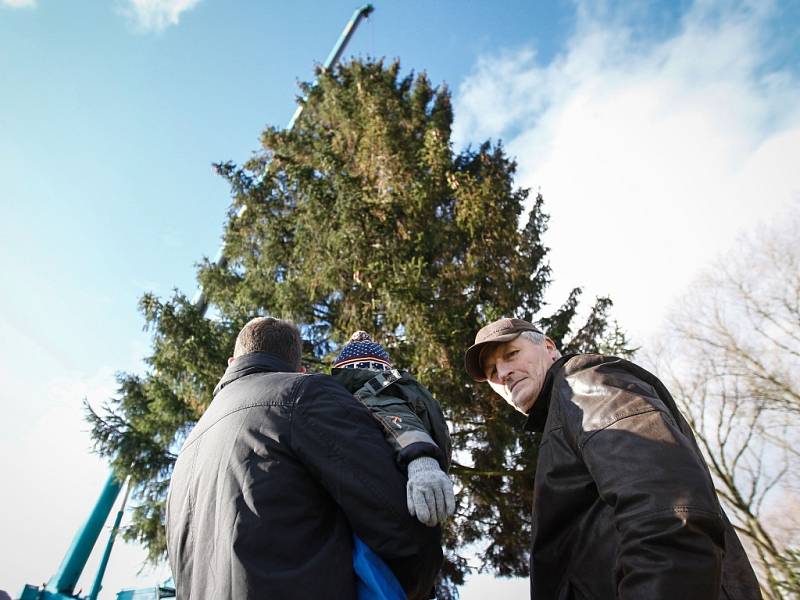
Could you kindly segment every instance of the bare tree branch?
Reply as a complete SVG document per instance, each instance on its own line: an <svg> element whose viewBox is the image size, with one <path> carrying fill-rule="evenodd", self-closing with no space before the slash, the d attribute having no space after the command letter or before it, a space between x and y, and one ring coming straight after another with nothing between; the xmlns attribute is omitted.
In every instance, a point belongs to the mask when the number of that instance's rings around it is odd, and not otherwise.
<svg viewBox="0 0 800 600"><path fill-rule="evenodd" d="M757 567L764 596L769 599L800 598L800 550L796 541L800 536L800 523L793 525L789 520L769 527L767 516L778 507L781 499L800 489L800 248L795 231L800 231L800 209L790 215L783 228L762 232L745 240L695 285L671 317L670 336L665 336L656 362L659 373L668 372L666 379L695 434L716 484L717 492L737 532L742 536ZM782 527L798 527L788 533Z"/></svg>

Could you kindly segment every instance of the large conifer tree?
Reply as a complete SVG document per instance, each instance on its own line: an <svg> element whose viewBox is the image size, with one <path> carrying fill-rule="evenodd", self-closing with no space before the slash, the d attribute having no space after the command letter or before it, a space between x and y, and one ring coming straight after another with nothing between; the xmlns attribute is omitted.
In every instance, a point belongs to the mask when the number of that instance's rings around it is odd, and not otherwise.
<svg viewBox="0 0 800 600"><path fill-rule="evenodd" d="M224 264L201 263L198 277L214 310L209 320L179 292L166 301L147 295L140 302L148 326L153 332L153 351L146 376L119 375L120 391L101 414L89 414L98 451L110 457L118 474L133 476L139 503L126 537L144 542L153 561L164 555L163 519L166 488L180 440L212 400L212 389L224 371L237 330L251 317L264 314L296 320L308 341L306 360L311 369L324 370L325 360L354 330L365 329L383 343L397 365L414 373L438 398L449 421L454 443L453 473L459 491L457 515L447 529L448 563L444 574L451 585L463 582L467 555L476 553L486 569L504 575L528 574L529 517L537 441L521 431L522 418L482 386L473 386L463 371L463 353L482 324L504 315L541 320L564 350L624 351L624 338L606 321L610 300L599 298L583 326L573 326L580 291L577 287L558 310L543 311L543 294L551 278L541 237L547 226L542 197L533 198L524 216L529 191L513 187L514 164L499 146L488 143L456 153L451 146L452 108L446 87L433 88L425 75L400 77L398 63L355 62L320 75L317 85L304 87L304 112L293 130L268 129L262 136L262 151L241 168L227 162L216 167L231 184L233 200L225 230Z"/></svg>

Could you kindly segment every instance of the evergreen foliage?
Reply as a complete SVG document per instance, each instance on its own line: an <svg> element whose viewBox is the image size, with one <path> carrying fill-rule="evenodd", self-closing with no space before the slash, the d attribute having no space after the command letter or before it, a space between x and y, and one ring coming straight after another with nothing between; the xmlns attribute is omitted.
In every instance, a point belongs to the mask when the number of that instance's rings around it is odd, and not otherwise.
<svg viewBox="0 0 800 600"><path fill-rule="evenodd" d="M528 190L513 187L514 164L499 145L487 143L455 154L451 144L452 107L446 87L434 88L424 74L401 76L399 62L355 61L330 73L320 72L317 85L304 87L304 112L292 131L269 129L262 134L262 151L241 168L226 162L215 167L230 183L234 198L225 230L224 265L215 265L206 260L199 266L199 280L218 316L208 320L179 293L164 303L147 294L140 303L154 340L149 372L143 377L121 374L119 395L99 414L89 414L98 451L112 458L116 472L134 477L140 503L127 536L143 542L156 560L164 550L162 526L165 490L180 440L210 402L214 386L224 371L237 330L251 317L265 314L297 321L309 343L305 359L310 368L323 371L326 359L356 330L366 330L383 343L397 365L414 373L441 403L451 426L455 452L452 472L460 489L457 514L447 530L446 596L464 579L467 553L479 552L484 568L503 576L528 574L531 495L537 440L521 431L522 418L482 386L473 385L463 370L463 353L482 324L502 316L542 317L544 293L552 277L541 238L548 224L541 195L528 202ZM598 299L585 325L574 327L580 289L576 288L558 311L540 320L565 350L625 352L625 339L608 317L610 299Z"/></svg>

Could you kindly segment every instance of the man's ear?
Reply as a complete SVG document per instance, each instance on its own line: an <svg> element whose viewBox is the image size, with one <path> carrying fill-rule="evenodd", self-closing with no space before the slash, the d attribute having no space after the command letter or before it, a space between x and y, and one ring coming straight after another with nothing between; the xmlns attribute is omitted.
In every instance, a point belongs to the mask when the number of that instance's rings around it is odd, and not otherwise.
<svg viewBox="0 0 800 600"><path fill-rule="evenodd" d="M548 351L550 351L551 357L554 363L558 359L559 353L555 344L549 337L545 337L545 346Z"/></svg>
<svg viewBox="0 0 800 600"><path fill-rule="evenodd" d="M234 357L229 357L227 362L229 366L234 360Z"/></svg>
<svg viewBox="0 0 800 600"><path fill-rule="evenodd" d="M300 366L298 370L298 373L306 373L307 371L305 366Z"/></svg>

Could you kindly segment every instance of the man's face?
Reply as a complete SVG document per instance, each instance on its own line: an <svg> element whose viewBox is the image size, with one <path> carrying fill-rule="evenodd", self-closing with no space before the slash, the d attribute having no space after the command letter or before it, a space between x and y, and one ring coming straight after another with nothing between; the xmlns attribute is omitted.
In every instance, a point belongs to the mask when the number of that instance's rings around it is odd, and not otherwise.
<svg viewBox="0 0 800 600"><path fill-rule="evenodd" d="M481 362L488 383L494 391L520 412L528 414L542 389L547 370L557 358L558 354L552 341L547 337L544 344L536 344L525 338L520 336L513 340L490 347L482 353Z"/></svg>

